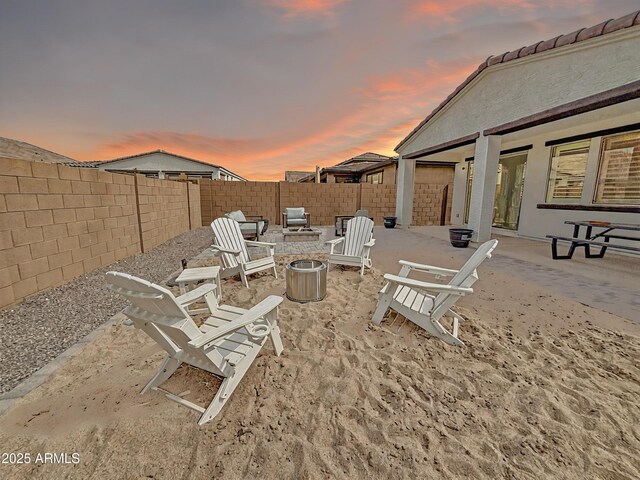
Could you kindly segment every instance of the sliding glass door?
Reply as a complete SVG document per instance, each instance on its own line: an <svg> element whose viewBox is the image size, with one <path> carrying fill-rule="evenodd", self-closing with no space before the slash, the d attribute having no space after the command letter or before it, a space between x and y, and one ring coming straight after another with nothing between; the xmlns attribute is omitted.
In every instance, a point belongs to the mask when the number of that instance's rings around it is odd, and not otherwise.
<svg viewBox="0 0 640 480"><path fill-rule="evenodd" d="M526 166L527 152L510 155L503 155L499 160L494 207L493 226L517 231L518 225L523 191ZM468 161L467 186L465 216L465 223L468 223L473 175L473 161Z"/></svg>
<svg viewBox="0 0 640 480"><path fill-rule="evenodd" d="M506 156L502 156L499 161L494 209L493 226L513 230L517 230L518 226L523 191L527 156L527 152Z"/></svg>

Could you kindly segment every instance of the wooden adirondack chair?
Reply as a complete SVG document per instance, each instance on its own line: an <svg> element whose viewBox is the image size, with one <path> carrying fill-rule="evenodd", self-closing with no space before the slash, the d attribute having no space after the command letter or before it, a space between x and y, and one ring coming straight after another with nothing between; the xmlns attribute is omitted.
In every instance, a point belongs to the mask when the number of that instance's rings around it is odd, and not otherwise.
<svg viewBox="0 0 640 480"><path fill-rule="evenodd" d="M144 331L166 351L166 355L156 374L142 390L141 395L150 390L160 390L170 399L201 414L197 424L202 425L215 417L223 407L257 356L269 336L272 342L277 356L283 351L277 319L277 308L283 299L276 296L270 296L249 310L218 304L214 287L203 297L210 310L211 315L199 329L192 318L172 293L165 288L133 276L116 272L108 272L106 276L109 289L127 298L130 304L124 311L136 327ZM205 408L188 401L160 387L175 372L182 362L209 372L222 379L222 384L210 404Z"/></svg>
<svg viewBox="0 0 640 480"><path fill-rule="evenodd" d="M374 223L371 219L361 216L350 219L347 223L346 232L344 237L325 242L330 245L329 264L339 264L360 267L360 275L364 275L364 267L371 268L372 264L370 257L370 249L374 246L373 231ZM342 245L342 249L340 253L334 253L335 249L338 245Z"/></svg>
<svg viewBox="0 0 640 480"><path fill-rule="evenodd" d="M384 277L388 282L380 292L378 304L372 319L373 323L380 324L386 312L390 308L435 336L453 345L463 346L464 344L458 337L459 322L464 319L450 309L460 297L474 292L471 286L478 280L476 269L486 258L490 258L499 240L490 240L479 247L460 270L454 270L419 264L401 260L402 267L398 275L385 274ZM451 276L452 278L448 285L431 283L408 278L409 274L412 270L433 274L438 278ZM453 327L450 333L439 321L446 316L453 317Z"/></svg>
<svg viewBox="0 0 640 480"><path fill-rule="evenodd" d="M222 266L221 277L226 278L239 274L243 285L248 288L248 275L265 270L270 269L277 279L276 263L274 259L275 243L262 242L245 240L238 222L229 218L223 217L215 219L211 224L214 236L214 244L212 248L216 255L221 257ZM268 251L268 256L251 260L246 246L266 247Z"/></svg>

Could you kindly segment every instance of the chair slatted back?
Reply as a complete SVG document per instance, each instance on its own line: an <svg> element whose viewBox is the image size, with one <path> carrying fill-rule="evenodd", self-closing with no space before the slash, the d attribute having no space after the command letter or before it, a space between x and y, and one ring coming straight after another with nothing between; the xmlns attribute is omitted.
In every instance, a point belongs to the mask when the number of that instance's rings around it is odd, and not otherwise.
<svg viewBox="0 0 640 480"><path fill-rule="evenodd" d="M183 307L179 305L171 291L165 288L134 276L117 272L108 272L106 276L107 286L110 290L127 298L130 304L124 311L125 315L133 321L136 327L144 331L172 356L181 352L193 360L199 365L205 365L207 370L218 371L220 366L212 365L212 361L202 350L191 347L188 343L202 334L193 320Z"/></svg>
<svg viewBox="0 0 640 480"><path fill-rule="evenodd" d="M249 262L250 258L246 246L239 224L235 220L224 217L215 219L210 225L213 231L214 239L214 244L222 248L240 250L240 255L244 263ZM227 253L222 253L221 258L225 268L233 268L238 266L238 261L235 255Z"/></svg>
<svg viewBox="0 0 640 480"><path fill-rule="evenodd" d="M470 287L478 280L477 269L485 259L490 258L498 243L498 240L490 240L481 245L466 262L456 275L454 275L448 285L463 287ZM446 313L455 303L459 296L444 292L437 295L434 301L431 318L438 318Z"/></svg>
<svg viewBox="0 0 640 480"><path fill-rule="evenodd" d="M374 223L370 218L360 216L350 219L347 223L343 250L342 254L345 255L359 257L363 255L364 244L370 241L373 236L373 231Z"/></svg>

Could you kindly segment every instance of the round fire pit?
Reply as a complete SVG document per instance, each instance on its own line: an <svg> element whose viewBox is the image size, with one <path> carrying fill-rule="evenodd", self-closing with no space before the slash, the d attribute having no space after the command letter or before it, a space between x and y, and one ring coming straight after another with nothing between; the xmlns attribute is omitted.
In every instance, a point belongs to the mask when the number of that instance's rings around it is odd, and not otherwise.
<svg viewBox="0 0 640 480"><path fill-rule="evenodd" d="M326 286L327 264L319 260L305 259L290 262L286 267L286 295L289 300L301 303L322 300L326 294Z"/></svg>

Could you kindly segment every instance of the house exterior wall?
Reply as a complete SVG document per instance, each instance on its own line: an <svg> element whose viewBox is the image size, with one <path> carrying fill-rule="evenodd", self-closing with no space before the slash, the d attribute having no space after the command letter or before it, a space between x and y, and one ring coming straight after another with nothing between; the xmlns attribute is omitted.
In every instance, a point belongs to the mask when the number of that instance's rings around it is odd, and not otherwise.
<svg viewBox="0 0 640 480"><path fill-rule="evenodd" d="M640 76L640 28L633 27L589 40L487 68L411 139L397 151L402 155L413 152L514 120L638 80Z"/></svg>
<svg viewBox="0 0 640 480"><path fill-rule="evenodd" d="M546 209L538 208L538 204L545 204L552 147L544 144L550 140L573 136L633 124L640 122L640 113L635 113L611 117L601 113L596 116L602 117L595 121L581 123L575 119L570 126L549 126L551 132L521 136L520 140L503 142L502 146L503 150L531 144L532 148L528 152L519 223L517 234L522 236L543 239L548 235L570 236L572 227L563 223L567 220L578 221L582 220L603 221L618 223L640 223L640 215L636 213ZM595 191L600 158L601 136L593 136L591 141L587 163L584 189L580 205L591 205ZM452 217L452 224L462 225L464 221L468 167L467 162L460 162L456 168ZM616 243L635 245L617 239ZM494 228L493 232L504 232L503 230Z"/></svg>
<svg viewBox="0 0 640 480"><path fill-rule="evenodd" d="M640 223L640 215L636 213L569 210L554 210L538 208L538 204L546 204L546 197L551 151L551 147L545 146L545 142L550 139L548 135L532 136L528 142L534 146L528 153L524 187L519 226L517 233L523 236L538 238L545 238L546 234L566 236L570 236L572 227L564 224L565 220L579 221L583 220L604 221L620 223ZM587 174L580 205L591 205L595 191L600 158L601 137L592 137L586 169ZM632 117L628 116L620 118L603 120L595 124L579 125L564 131L560 130L554 132L554 138L579 134L631 123ZM640 114L634 116L635 123L640 121ZM626 243L616 239L616 243Z"/></svg>

